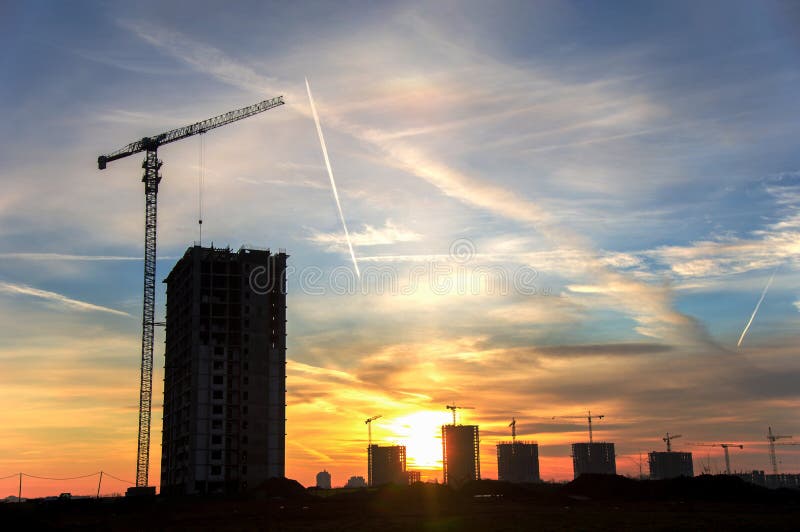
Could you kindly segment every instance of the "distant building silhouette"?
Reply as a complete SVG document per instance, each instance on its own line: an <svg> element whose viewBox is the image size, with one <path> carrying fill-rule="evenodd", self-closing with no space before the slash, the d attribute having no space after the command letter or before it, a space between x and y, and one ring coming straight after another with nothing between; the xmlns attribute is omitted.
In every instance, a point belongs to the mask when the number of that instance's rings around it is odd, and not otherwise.
<svg viewBox="0 0 800 532"><path fill-rule="evenodd" d="M408 485L411 485L415 483L421 482L421 471L408 470L406 471L407 475L407 481Z"/></svg>
<svg viewBox="0 0 800 532"><path fill-rule="evenodd" d="M770 488L787 488L800 489L800 474L778 473L780 474L765 474L765 485Z"/></svg>
<svg viewBox="0 0 800 532"><path fill-rule="evenodd" d="M406 447L398 445L390 446L381 446L373 444L368 449L368 458L369 478L373 486L378 486L389 483L401 485L407 484L406 465Z"/></svg>
<svg viewBox="0 0 800 532"><path fill-rule="evenodd" d="M686 452L651 452L648 456L650 475L650 479L665 479L681 477L681 476L690 477L694 476L692 453Z"/></svg>
<svg viewBox="0 0 800 532"><path fill-rule="evenodd" d="M784 488L800 489L800 474L788 474L784 473L774 474L767 474L762 470L752 470L754 471L736 473L737 476L748 482L773 489Z"/></svg>
<svg viewBox="0 0 800 532"><path fill-rule="evenodd" d="M539 470L538 447L538 443L517 441L518 442L500 442L497 447L498 480L517 483L528 482L540 482Z"/></svg>
<svg viewBox="0 0 800 532"><path fill-rule="evenodd" d="M287 254L272 254L266 250L231 250L195 246L188 249L166 278L167 290L166 341L161 476L161 492L167 494L233 493L256 487L270 477L283 477L285 473L285 337L286 309L285 274ZM251 288L251 275L259 289Z"/></svg>
<svg viewBox="0 0 800 532"><path fill-rule="evenodd" d="M582 474L592 473L593 474L616 474L616 468L614 443L600 442L592 443L576 443L572 444L572 451L574 474L574 478L578 478Z"/></svg>
<svg viewBox="0 0 800 532"><path fill-rule="evenodd" d="M347 488L360 488L367 487L367 484L363 476L351 476L348 480L345 486Z"/></svg>
<svg viewBox="0 0 800 532"><path fill-rule="evenodd" d="M443 425L442 430L443 454L443 483L453 486L459 486L468 481L480 479L479 429L477 425Z"/></svg>
<svg viewBox="0 0 800 532"><path fill-rule="evenodd" d="M331 475L326 469L316 474L316 487L320 489L331 489Z"/></svg>
<svg viewBox="0 0 800 532"><path fill-rule="evenodd" d="M742 472L738 473L735 475L748 482L758 485L762 486L766 486L766 476L764 470L752 470L754 471Z"/></svg>

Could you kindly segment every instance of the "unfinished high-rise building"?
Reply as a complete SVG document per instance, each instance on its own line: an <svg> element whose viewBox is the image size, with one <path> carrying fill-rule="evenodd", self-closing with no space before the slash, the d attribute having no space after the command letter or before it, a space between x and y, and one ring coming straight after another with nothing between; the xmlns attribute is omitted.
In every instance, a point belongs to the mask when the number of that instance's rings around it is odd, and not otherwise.
<svg viewBox="0 0 800 532"><path fill-rule="evenodd" d="M538 451L538 443L530 442L515 441L497 443L498 480L516 483L535 482L540 482Z"/></svg>
<svg viewBox="0 0 800 532"><path fill-rule="evenodd" d="M370 486L378 486L391 483L392 484L403 485L407 484L406 463L406 447L401 445L381 446L373 444L368 447L368 477Z"/></svg>
<svg viewBox="0 0 800 532"><path fill-rule="evenodd" d="M480 479L480 463L479 430L477 425L442 425L443 462L443 480L445 484L457 487L469 481Z"/></svg>
<svg viewBox="0 0 800 532"><path fill-rule="evenodd" d="M331 489L331 474L326 470L317 473L316 478L316 487L320 489Z"/></svg>
<svg viewBox="0 0 800 532"><path fill-rule="evenodd" d="M164 281L167 285L166 342L161 477L161 492L167 494L235 493L256 487L268 478L285 476L286 294L285 288L286 252L274 254L267 250L242 249L235 251L195 246L189 248Z"/></svg>
<svg viewBox="0 0 800 532"><path fill-rule="evenodd" d="M683 476L688 477L694 477L692 453L688 452L670 452L651 452L648 456L650 475L650 479L664 479L675 478Z"/></svg>
<svg viewBox="0 0 800 532"><path fill-rule="evenodd" d="M616 468L614 443L602 442L594 442L592 443L576 443L572 444L572 451L574 474L574 478L578 478L581 474L605 474L616 475Z"/></svg>

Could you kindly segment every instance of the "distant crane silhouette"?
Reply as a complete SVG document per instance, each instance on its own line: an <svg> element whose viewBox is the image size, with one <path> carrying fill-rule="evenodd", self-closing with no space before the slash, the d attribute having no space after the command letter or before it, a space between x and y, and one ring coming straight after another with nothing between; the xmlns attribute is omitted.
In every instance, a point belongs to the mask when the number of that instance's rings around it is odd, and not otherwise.
<svg viewBox="0 0 800 532"><path fill-rule="evenodd" d="M565 419L588 419L589 443L593 443L593 431L592 422L594 418L599 420L604 419L605 415L593 415L589 409L587 415L573 416L553 416L552 419L554 420L558 418Z"/></svg>
<svg viewBox="0 0 800 532"><path fill-rule="evenodd" d="M775 445L776 447L776 441L780 439L789 439L794 436L788 435L777 435L773 434L771 427L768 427L768 432L767 439L769 443L769 455L773 474L778 476L778 463L777 459Z"/></svg>
<svg viewBox="0 0 800 532"><path fill-rule="evenodd" d="M732 475L731 469L729 452L729 448L732 447L736 448L743 449L743 444L723 443L715 443L711 444L703 443L696 443L692 445L698 446L715 447L722 447L724 451L724 455L726 468L726 475Z"/></svg>
<svg viewBox="0 0 800 532"><path fill-rule="evenodd" d="M456 423L456 410L461 409L473 409L476 407L469 406L447 405L446 408L452 411L453 420L453 424L455 427Z"/></svg>
<svg viewBox="0 0 800 532"><path fill-rule="evenodd" d="M671 435L667 432L664 438L661 439L665 442L666 442L666 448L667 452L671 452L671 440L679 438L683 437L682 436L681 434L673 435Z"/></svg>
<svg viewBox="0 0 800 532"><path fill-rule="evenodd" d="M369 418L365 420L365 423L368 427L368 448L371 448L371 430L372 422L384 416L380 415L377 415Z"/></svg>
<svg viewBox="0 0 800 532"><path fill-rule="evenodd" d="M512 445L514 445L516 440L516 422L515 418L512 418L512 420L509 426L512 430Z"/></svg>
<svg viewBox="0 0 800 532"><path fill-rule="evenodd" d="M371 438L371 432L372 422L382 417L382 415L375 415L365 420L365 423L368 427L368 486L372 487L373 481L372 482L373 467L373 460Z"/></svg>

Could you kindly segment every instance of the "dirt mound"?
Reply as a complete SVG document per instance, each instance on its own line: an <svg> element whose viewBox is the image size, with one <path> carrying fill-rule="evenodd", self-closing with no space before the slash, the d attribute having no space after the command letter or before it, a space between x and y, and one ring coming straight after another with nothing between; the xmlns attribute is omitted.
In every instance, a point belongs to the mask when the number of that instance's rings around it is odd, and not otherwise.
<svg viewBox="0 0 800 532"><path fill-rule="evenodd" d="M253 495L260 497L295 499L313 498L300 483L295 480L286 478L270 478L259 485L252 491Z"/></svg>
<svg viewBox="0 0 800 532"><path fill-rule="evenodd" d="M684 477L662 480L636 480L615 475L604 475L588 474L580 477L565 485L562 489L563 494L573 498L580 497L598 500L631 500L642 501L675 500L746 502L785 502L791 500L800 500L800 495L786 490L772 490L746 482L738 477L723 475L704 475L697 477Z"/></svg>

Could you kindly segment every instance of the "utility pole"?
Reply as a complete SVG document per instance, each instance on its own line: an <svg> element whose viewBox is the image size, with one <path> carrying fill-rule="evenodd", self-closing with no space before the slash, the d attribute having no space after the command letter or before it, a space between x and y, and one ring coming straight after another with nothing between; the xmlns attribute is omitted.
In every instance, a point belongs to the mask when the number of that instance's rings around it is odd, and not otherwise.
<svg viewBox="0 0 800 532"><path fill-rule="evenodd" d="M100 494L101 486L103 475L103 471L101 470L99 475L99 479L98 484L96 498L98 499L100 498Z"/></svg>

